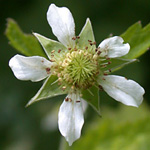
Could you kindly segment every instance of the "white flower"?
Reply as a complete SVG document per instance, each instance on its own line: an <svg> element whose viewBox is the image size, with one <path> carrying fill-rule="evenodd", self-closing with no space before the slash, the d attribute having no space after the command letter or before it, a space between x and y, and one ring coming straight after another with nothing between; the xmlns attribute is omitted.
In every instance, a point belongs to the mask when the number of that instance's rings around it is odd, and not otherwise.
<svg viewBox="0 0 150 150"><path fill-rule="evenodd" d="M57 82L61 90L68 94L59 109L58 122L60 133L65 137L71 147L73 142L79 138L81 134L81 130L84 122L82 102L83 101L82 96L83 95L82 91L85 90L89 91L92 95L90 88L94 86L104 90L112 97L116 100L122 102L123 104L138 107L141 103L143 99L144 89L137 83L133 81L120 76L108 75L111 71L109 68L110 60L116 58L126 55L129 51L130 47L128 43L124 44L122 38L117 36L106 39L99 44L98 48L96 48L91 25L90 21L88 18L79 36L75 37L75 27L74 20L70 11L65 7L60 8L51 3L47 13L47 18L49 25L50 25L55 36L58 38L59 42L54 41L46 38L34 32L34 34L37 38L43 47L50 60L37 56L27 57L19 55L14 56L10 61L9 65L17 78L21 80L30 80L34 82L39 81L47 77L48 77L43 86L35 96L29 103L30 104L36 101L46 97L45 95L41 98L37 98L45 87L51 76L57 76L57 80L53 83ZM52 84L48 85L52 87ZM58 94L54 94L54 96Z"/></svg>

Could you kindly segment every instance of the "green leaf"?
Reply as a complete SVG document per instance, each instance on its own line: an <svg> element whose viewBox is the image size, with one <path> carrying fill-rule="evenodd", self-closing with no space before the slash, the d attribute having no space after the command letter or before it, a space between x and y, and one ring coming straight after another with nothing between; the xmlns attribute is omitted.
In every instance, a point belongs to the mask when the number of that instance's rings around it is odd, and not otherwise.
<svg viewBox="0 0 150 150"><path fill-rule="evenodd" d="M55 96L66 94L65 91L64 91L60 88L59 87L57 81L57 77L52 75L44 82L44 83L43 85L34 97L30 100L26 106L28 106L35 102L45 99L54 97Z"/></svg>
<svg viewBox="0 0 150 150"><path fill-rule="evenodd" d="M85 49L86 46L91 47L88 40L92 40L90 41L95 42L94 34L93 31L91 23L89 18L87 18L86 22L79 36L80 38L78 42L78 44L79 48L84 49ZM95 50L96 46L95 45L92 46Z"/></svg>
<svg viewBox="0 0 150 150"><path fill-rule="evenodd" d="M82 93L83 94L82 98L88 102L94 109L95 110L97 111L100 116L99 100L99 89L97 87L93 86L87 90L83 90Z"/></svg>
<svg viewBox="0 0 150 150"><path fill-rule="evenodd" d="M66 50L66 47L59 42L49 39L39 34L35 33L34 34L41 44L44 49L46 53L50 60L51 56L51 51L54 50L58 51L59 49L64 50Z"/></svg>
<svg viewBox="0 0 150 150"><path fill-rule="evenodd" d="M17 23L12 19L8 19L7 22L7 27L5 33L10 42L11 46L13 47L21 53L27 56L36 56L34 55L41 56L47 58L47 57L41 47L39 43L36 38L32 35L23 33Z"/></svg>
<svg viewBox="0 0 150 150"><path fill-rule="evenodd" d="M122 34L121 37L124 39L125 43L129 43L131 48L130 49L129 53L127 55L123 56L123 58L130 59L134 59L139 57L147 51L150 46L150 24L146 25L143 29L141 24L142 23L138 22L136 23L127 29L127 31Z"/></svg>
<svg viewBox="0 0 150 150"><path fill-rule="evenodd" d="M88 125L82 134L82 137L77 141L75 142L71 148L68 148L68 150L84 150L88 149L93 150L149 150L150 144L150 113L148 107L144 107L136 108L123 106L118 109L105 108L103 111L103 118L101 119L97 118L93 119L89 126Z"/></svg>

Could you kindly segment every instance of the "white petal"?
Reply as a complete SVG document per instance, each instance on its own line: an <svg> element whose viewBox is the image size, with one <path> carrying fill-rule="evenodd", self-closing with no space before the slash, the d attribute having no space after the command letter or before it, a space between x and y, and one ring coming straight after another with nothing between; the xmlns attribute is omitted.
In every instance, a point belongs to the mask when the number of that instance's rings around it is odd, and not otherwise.
<svg viewBox="0 0 150 150"><path fill-rule="evenodd" d="M82 106L81 99L78 95L74 94L71 94L66 97L66 98L70 98L68 101L64 100L64 101L60 107L58 118L58 121L59 129L62 135L65 137L69 144L71 146L73 142L79 138L81 134L81 131L84 121L83 111ZM71 99L71 102L70 100Z"/></svg>
<svg viewBox="0 0 150 150"><path fill-rule="evenodd" d="M107 93L108 95L112 97L116 100L122 102L123 104L137 107L142 103L143 99L143 95L145 92L144 90L139 84L132 80L127 80L126 78L119 76L111 75L107 75L109 76L101 77L104 79L99 80L99 83Z"/></svg>
<svg viewBox="0 0 150 150"><path fill-rule="evenodd" d="M47 19L49 23L50 27L51 26L53 33L63 45L67 47L72 47L70 48L74 47L75 41L71 39L75 36L75 25L74 20L71 13L68 8L64 7L62 7L60 8L53 4L52 3L49 7L47 14Z"/></svg>
<svg viewBox="0 0 150 150"><path fill-rule="evenodd" d="M111 58L120 57L125 55L129 52L130 48L130 45L128 43L124 44L123 45L124 40L120 37L119 36L115 36L110 38L103 40L105 41L102 41L98 47L100 47L100 51L102 52L100 56L103 57L107 56L107 57Z"/></svg>
<svg viewBox="0 0 150 150"><path fill-rule="evenodd" d="M50 69L52 63L43 57L37 56L27 57L19 55L15 55L15 56L11 58L9 62L9 66L10 66L13 72L16 77L17 78L21 80L30 80L34 82L39 81L47 77L48 75L49 77Z"/></svg>

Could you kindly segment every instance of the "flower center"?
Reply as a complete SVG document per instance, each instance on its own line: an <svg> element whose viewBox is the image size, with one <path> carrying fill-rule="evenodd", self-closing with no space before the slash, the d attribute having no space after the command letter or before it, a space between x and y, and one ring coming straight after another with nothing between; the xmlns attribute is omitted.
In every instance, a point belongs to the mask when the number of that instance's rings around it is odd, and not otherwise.
<svg viewBox="0 0 150 150"><path fill-rule="evenodd" d="M67 65L64 69L65 72L63 73L68 77L63 79L66 80L66 83L68 79L69 79L75 87L83 88L87 88L88 86L92 85L95 80L94 77L96 75L97 71L97 61L93 59L93 55L84 51L85 50L80 50L76 51L73 52L69 53L68 52L67 58L63 61L67 61Z"/></svg>
<svg viewBox="0 0 150 150"><path fill-rule="evenodd" d="M78 90L87 89L97 83L97 78L99 74L107 75L107 72L104 72L103 69L104 68L108 66L106 65L111 63L106 61L108 60L106 58L102 59L101 60L100 55L101 53L100 48L96 48L92 45L96 43L89 40L90 41L88 41L90 46L86 46L85 49L71 48L67 48L69 49L64 52L61 52L60 48L56 53L54 49L51 53L51 60L53 63L51 70L52 75L56 75L58 78L58 83L62 89L63 90Z"/></svg>
<svg viewBox="0 0 150 150"><path fill-rule="evenodd" d="M72 49L61 55L55 56L54 54L53 59L55 65L51 68L53 68L52 74L57 75L58 77L59 84L64 90L67 88L76 89L80 88L81 89L86 89L92 86L95 82L98 74L99 74L98 59L98 55L92 52L93 51L88 51L87 49L83 50L79 49Z"/></svg>

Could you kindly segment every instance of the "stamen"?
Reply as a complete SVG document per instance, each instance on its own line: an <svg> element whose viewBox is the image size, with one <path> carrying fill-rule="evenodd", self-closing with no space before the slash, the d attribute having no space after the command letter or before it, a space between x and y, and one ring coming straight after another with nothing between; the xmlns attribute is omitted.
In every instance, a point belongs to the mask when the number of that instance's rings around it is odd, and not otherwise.
<svg viewBox="0 0 150 150"><path fill-rule="evenodd" d="M100 51L98 51L97 54L99 55L103 52Z"/></svg>
<svg viewBox="0 0 150 150"><path fill-rule="evenodd" d="M106 65L101 65L101 68L106 68L108 66Z"/></svg>
<svg viewBox="0 0 150 150"><path fill-rule="evenodd" d="M107 73L103 73L104 76L107 76L109 74Z"/></svg>
<svg viewBox="0 0 150 150"><path fill-rule="evenodd" d="M56 50L52 50L51 53L54 53L55 51Z"/></svg>
<svg viewBox="0 0 150 150"><path fill-rule="evenodd" d="M80 36L76 36L77 39L80 39Z"/></svg>
<svg viewBox="0 0 150 150"><path fill-rule="evenodd" d="M77 100L76 103L80 103L80 100Z"/></svg>
<svg viewBox="0 0 150 150"><path fill-rule="evenodd" d="M99 90L103 91L103 87L101 85L97 86L99 87Z"/></svg>
<svg viewBox="0 0 150 150"><path fill-rule="evenodd" d="M61 49L59 49L58 52L59 54L61 51Z"/></svg>
<svg viewBox="0 0 150 150"><path fill-rule="evenodd" d="M110 68L109 71L110 72L112 72Z"/></svg>
<svg viewBox="0 0 150 150"><path fill-rule="evenodd" d="M74 51L77 51L77 48L74 48Z"/></svg>
<svg viewBox="0 0 150 150"><path fill-rule="evenodd" d="M67 100L70 102L72 102L72 99L70 98Z"/></svg>
<svg viewBox="0 0 150 150"><path fill-rule="evenodd" d="M68 102L69 100L68 96L66 99L65 97L65 101Z"/></svg>
<svg viewBox="0 0 150 150"><path fill-rule="evenodd" d="M96 42L91 43L94 45L96 45Z"/></svg>
<svg viewBox="0 0 150 150"><path fill-rule="evenodd" d="M63 86L62 88L63 92L66 88L66 86Z"/></svg>
<svg viewBox="0 0 150 150"><path fill-rule="evenodd" d="M71 50L71 48L68 48L68 50Z"/></svg>
<svg viewBox="0 0 150 150"><path fill-rule="evenodd" d="M76 37L73 37L72 40L76 40Z"/></svg>
<svg viewBox="0 0 150 150"><path fill-rule="evenodd" d="M50 73L50 68L46 68L47 75L48 74Z"/></svg>
<svg viewBox="0 0 150 150"><path fill-rule="evenodd" d="M88 47L88 46L86 46L85 48L87 51Z"/></svg>
<svg viewBox="0 0 150 150"><path fill-rule="evenodd" d="M110 60L108 63L108 65L112 63Z"/></svg>
<svg viewBox="0 0 150 150"><path fill-rule="evenodd" d="M98 50L98 48L96 48L95 51L96 53Z"/></svg>
<svg viewBox="0 0 150 150"><path fill-rule="evenodd" d="M50 62L55 62L55 60L50 59Z"/></svg>
<svg viewBox="0 0 150 150"><path fill-rule="evenodd" d="M110 58L106 56L106 60L110 60Z"/></svg>

